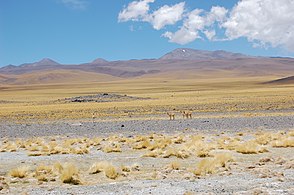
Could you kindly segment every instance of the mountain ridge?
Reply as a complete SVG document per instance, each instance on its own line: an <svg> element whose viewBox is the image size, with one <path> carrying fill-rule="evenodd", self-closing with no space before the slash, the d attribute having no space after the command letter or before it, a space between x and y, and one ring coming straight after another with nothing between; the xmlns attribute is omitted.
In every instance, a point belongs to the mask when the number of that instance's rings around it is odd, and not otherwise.
<svg viewBox="0 0 294 195"><path fill-rule="evenodd" d="M0 84L26 83L22 77L29 78L27 75L30 74L30 79L36 83L39 77L40 83L54 82L55 77L62 81L59 76L51 76L58 71L62 71L61 75L65 78L64 82L69 82L74 78L78 81L84 82L87 72L93 79L96 73L98 78L102 75L109 75L110 80L114 78L120 78L149 77L154 77L162 75L166 76L170 75L174 78L197 77L205 78L213 77L214 73L223 77L232 76L270 76L278 77L288 75L289 72L294 72L294 58L281 58L259 57L249 56L242 54L234 53L221 50L211 51L198 50L183 48L178 48L168 53L157 59L151 59L116 61L107 61L101 58L98 58L89 63L77 64L61 64L49 58L45 58L37 62L22 64L18 66L10 65L0 68L1 79ZM77 77L79 70L83 78ZM65 75L68 70L68 76ZM37 76L32 76L33 73Z"/></svg>

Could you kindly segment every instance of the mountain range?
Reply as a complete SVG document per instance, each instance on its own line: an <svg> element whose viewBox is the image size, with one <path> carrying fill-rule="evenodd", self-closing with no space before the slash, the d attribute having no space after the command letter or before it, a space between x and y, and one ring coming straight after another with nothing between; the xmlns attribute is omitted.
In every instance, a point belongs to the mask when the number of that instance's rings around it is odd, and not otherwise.
<svg viewBox="0 0 294 195"><path fill-rule="evenodd" d="M128 78L144 77L148 78L153 77L181 79L188 78L220 77L261 76L273 76L279 78L293 76L294 70L294 58L281 58L259 57L249 56L237 53L233 53L221 50L215 51L207 51L184 48L180 48L172 51L157 59L132 60L122 61L109 61L99 58L89 63L77 64L61 64L51 59L45 58L37 62L21 64L20 66L10 65L0 68L0 84L18 84L16 85L30 84L65 83L70 82L109 81ZM293 79L289 79L288 82L293 83Z"/></svg>

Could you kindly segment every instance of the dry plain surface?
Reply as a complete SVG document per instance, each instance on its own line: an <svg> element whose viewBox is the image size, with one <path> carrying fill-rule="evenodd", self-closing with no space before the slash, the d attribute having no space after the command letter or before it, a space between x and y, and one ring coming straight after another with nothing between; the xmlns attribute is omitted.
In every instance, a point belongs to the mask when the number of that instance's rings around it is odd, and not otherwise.
<svg viewBox="0 0 294 195"><path fill-rule="evenodd" d="M148 78L100 83L55 85L13 86L5 86L0 92L0 129L1 137L0 150L0 182L2 194L294 194L294 176L294 132L294 85L265 85L260 84L273 78L267 78L235 78L200 80L190 79L176 81L172 79ZM118 100L106 102L66 102L65 98L78 97L106 93L119 95ZM193 119L183 119L180 110L192 110ZM176 112L176 120L169 121L166 112ZM141 98L120 99L124 95Z"/></svg>

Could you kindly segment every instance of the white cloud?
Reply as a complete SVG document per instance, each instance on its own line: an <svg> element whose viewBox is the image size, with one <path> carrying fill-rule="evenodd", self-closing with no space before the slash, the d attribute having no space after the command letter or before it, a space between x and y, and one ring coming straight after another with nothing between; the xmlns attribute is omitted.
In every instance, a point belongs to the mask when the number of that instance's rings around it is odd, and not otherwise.
<svg viewBox="0 0 294 195"><path fill-rule="evenodd" d="M270 45L274 47L281 46L294 51L294 0L242 0L233 8L227 21L222 25L226 30L226 36L230 39L236 39L240 37L246 37L249 41L254 42L254 45L258 44L261 45Z"/></svg>
<svg viewBox="0 0 294 195"><path fill-rule="evenodd" d="M172 25L181 20L182 20L183 15L185 6L185 4L186 3L182 2L172 6L165 5L161 7L150 15L149 16L148 21L152 24L154 29L159 30L163 28L164 26L168 25Z"/></svg>
<svg viewBox="0 0 294 195"><path fill-rule="evenodd" d="M178 43L183 45L194 41L197 39L201 39L200 33L203 33L206 37L207 39L212 40L213 40L216 35L216 33L214 29L212 30L210 29L213 24L215 24L215 22L219 22L223 21L226 17L227 11L225 8L221 7L212 7L210 12L206 12L202 10L198 9L196 9L192 11L188 14L186 19L184 20L183 25L179 30L174 33L168 32L164 33L163 36L169 39L170 42Z"/></svg>
<svg viewBox="0 0 294 195"><path fill-rule="evenodd" d="M154 2L156 0L143 0L139 1L134 1L128 4L128 6L123 9L119 14L118 17L118 21L120 22L133 21L141 21L148 22L152 25L154 29L159 30L165 26L168 25L172 25L181 20L184 12L185 3L183 2L176 4L172 6L165 5L161 7L157 10L152 13L149 13L150 9L150 5L149 4Z"/></svg>
<svg viewBox="0 0 294 195"><path fill-rule="evenodd" d="M60 0L63 4L70 8L74 9L78 9L81 10L86 9L88 3L86 2L88 1L82 0Z"/></svg>
<svg viewBox="0 0 294 195"><path fill-rule="evenodd" d="M216 31L214 29L212 30L206 30L203 32L207 38L207 39L211 41L216 40L214 39L216 35Z"/></svg>
<svg viewBox="0 0 294 195"><path fill-rule="evenodd" d="M123 9L119 14L118 18L119 22L123 22L131 20L134 21L142 20L145 21L149 16L148 17L149 7L150 7L149 4L154 2L156 0L143 0L139 1L134 1L128 4L128 6Z"/></svg>
<svg viewBox="0 0 294 195"><path fill-rule="evenodd" d="M134 20L148 22L152 25L154 29L159 30L168 25L173 25L180 21L183 22L177 31L174 32L168 31L162 34L162 36L168 38L170 42L181 44L186 44L196 40L206 38L211 41L227 41L244 37L255 46L263 46L282 47L294 52L294 0L240 0L230 11L223 7L215 6L208 11L197 9L188 12L185 8L185 1L171 6L165 5L158 8L155 12L150 11L149 3L152 3L156 0L142 0L132 2L119 13L119 21L125 21ZM219 33L224 31L225 34Z"/></svg>

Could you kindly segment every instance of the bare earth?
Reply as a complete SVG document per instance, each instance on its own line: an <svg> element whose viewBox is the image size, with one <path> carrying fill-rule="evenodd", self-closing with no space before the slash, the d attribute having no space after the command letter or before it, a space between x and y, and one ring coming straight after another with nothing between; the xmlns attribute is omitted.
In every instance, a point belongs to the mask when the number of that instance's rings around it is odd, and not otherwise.
<svg viewBox="0 0 294 195"><path fill-rule="evenodd" d="M48 156L28 156L26 151L6 152L0 153L0 176L6 177L8 171L21 165L26 165L32 167L42 164L52 164L56 162L71 162L76 164L80 170L81 180L85 181L82 185L76 186L69 184L62 184L58 182L36 182L30 177L22 179L6 178L10 183L8 189L1 190L0 194L186 194L288 194L294 194L294 147L280 148L269 148L269 152L254 154L241 154L234 151L227 151L234 156L234 161L228 164L228 170L206 175L196 176L192 171L201 158L193 156L184 159L175 157L165 158L142 157L147 150L132 150L122 146L123 153L106 153L92 146L89 153L81 155L71 154L59 154ZM60 140L71 138L89 138L98 137L105 138L115 135L122 137L132 138L136 135L149 135L153 133L177 137L181 135L187 136L194 135L235 137L237 133L243 132L243 140L249 139L258 131L276 133L280 131L287 132L294 129L294 115L282 116L244 117L228 116L222 117L224 113L214 114L210 116L198 117L191 119L183 119L179 118L173 121L153 118L120 120L116 121L110 120L98 121L87 120L79 121L63 121L38 124L34 123L20 124L1 122L0 131L2 140L20 138L25 139L33 137L42 137L45 141L53 138ZM102 173L90 177L87 171L93 162L108 161L115 166L139 164L140 170L129 173L114 180L106 178ZM179 170L171 170L166 167L175 160L181 165ZM271 159L265 162L261 160L265 158Z"/></svg>

